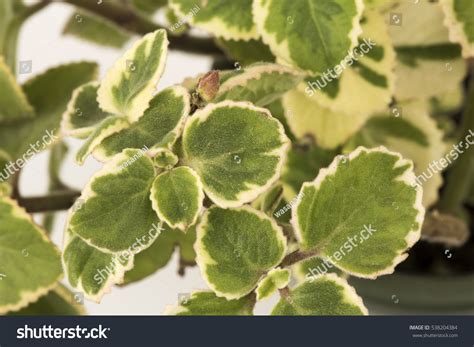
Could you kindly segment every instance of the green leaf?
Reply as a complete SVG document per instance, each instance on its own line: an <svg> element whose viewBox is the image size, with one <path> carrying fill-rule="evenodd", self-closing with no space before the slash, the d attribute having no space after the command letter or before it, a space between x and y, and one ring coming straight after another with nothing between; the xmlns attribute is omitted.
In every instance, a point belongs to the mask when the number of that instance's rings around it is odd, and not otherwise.
<svg viewBox="0 0 474 347"><path fill-rule="evenodd" d="M143 13L147 15L152 15L158 10L162 7L166 6L168 2L168 0L132 0L132 5L137 9Z"/></svg>
<svg viewBox="0 0 474 347"><path fill-rule="evenodd" d="M203 291L192 293L189 298L184 299L181 303L176 306L171 306L167 307L165 313L166 315L189 316L246 316L253 315L253 310L255 303L254 297L250 295L236 300L228 300L218 297L212 292Z"/></svg>
<svg viewBox="0 0 474 347"><path fill-rule="evenodd" d="M179 161L179 157L175 154L169 150L165 148L160 148L155 151L153 160L155 165L159 168L169 170L175 166Z"/></svg>
<svg viewBox="0 0 474 347"><path fill-rule="evenodd" d="M423 204L426 208L432 205L438 200L438 191L443 183L443 170L437 170L433 172L430 166L437 162L448 152L448 148L446 144L443 140L444 132L438 128L435 120L430 117L426 106L419 102L417 103L406 103L398 105L400 112L400 117L395 117L391 115L380 116L371 118L364 127L350 142L348 148L349 150L361 145L367 147L376 147L382 145L386 146L389 150L397 152L407 159L413 160L415 169L415 173L418 178L419 183L423 185Z"/></svg>
<svg viewBox="0 0 474 347"><path fill-rule="evenodd" d="M294 88L302 80L302 76L297 74L295 71L277 64L257 64L244 70L244 72L228 79L221 85L219 92L214 101L217 102L226 100L241 101L248 101L259 107L263 107L277 100L286 92Z"/></svg>
<svg viewBox="0 0 474 347"><path fill-rule="evenodd" d="M62 272L59 252L56 248L48 239L44 231L37 226L29 215L13 200L7 197L0 197L0 237L1 241L0 248L0 314L21 309L36 300L50 291L62 276Z"/></svg>
<svg viewBox="0 0 474 347"><path fill-rule="evenodd" d="M33 117L34 111L32 107L29 103L23 91L16 81L14 76L5 62L4 58L0 55L0 87L2 91L0 94L0 122L10 122Z"/></svg>
<svg viewBox="0 0 474 347"><path fill-rule="evenodd" d="M102 121L95 129L79 150L76 155L76 162L81 165L83 164L85 160L104 140L110 136L120 132L130 126L128 120L122 117L113 116L109 116Z"/></svg>
<svg viewBox="0 0 474 347"><path fill-rule="evenodd" d="M304 1L282 0L254 0L253 9L254 20L263 39L277 57L290 64L313 75L323 72L341 62L352 48L356 46L358 36L361 31L359 23L363 7L363 2L358 0L312 0Z"/></svg>
<svg viewBox="0 0 474 347"><path fill-rule="evenodd" d="M247 66L254 63L261 62L268 62L275 63L275 56L271 52L268 46L267 46L260 40L251 40L247 41L235 40L228 40L218 39L217 43L221 49L225 52L228 57L234 61L238 62L242 66Z"/></svg>
<svg viewBox="0 0 474 347"><path fill-rule="evenodd" d="M197 2L194 0L170 0L169 5L182 20L189 23L214 35L229 40L242 40L247 41L251 39L256 39L259 37L252 17L252 0L241 0L237 1L221 0L208 0L205 2Z"/></svg>
<svg viewBox="0 0 474 347"><path fill-rule="evenodd" d="M290 280L291 272L287 269L276 268L271 270L268 274L258 285L256 290L257 300L262 300L269 297L275 293L279 289L281 289L287 286Z"/></svg>
<svg viewBox="0 0 474 347"><path fill-rule="evenodd" d="M4 53L5 42L7 38L8 31L10 23L14 16L14 11L13 4L12 0L5 0L0 2L0 52Z"/></svg>
<svg viewBox="0 0 474 347"><path fill-rule="evenodd" d="M204 195L202 184L199 177L191 168L185 167L179 167L163 173L158 176L153 183L151 193L151 197L153 208L156 212L161 220L167 223L170 227L185 230L196 222L203 205Z"/></svg>
<svg viewBox="0 0 474 347"><path fill-rule="evenodd" d="M213 291L218 295L230 300L240 298L253 291L262 277L281 262L286 252L286 239L282 231L275 221L264 214L247 206L236 209L222 209L214 206L206 212L197 228L197 241L195 247L197 255L197 262L204 278Z"/></svg>
<svg viewBox="0 0 474 347"><path fill-rule="evenodd" d="M272 315L293 316L311 316L356 315L368 315L368 312L362 301L353 288L344 280L332 274L322 276L318 276L313 282L308 281L291 290L288 298L282 298L272 311Z"/></svg>
<svg viewBox="0 0 474 347"><path fill-rule="evenodd" d="M117 115L126 116L132 122L137 121L148 107L151 100L157 84L164 70L168 48L168 43L167 35L165 30L158 30L144 36L141 40L137 41L115 64L107 73L98 91L98 100L100 107L105 111Z"/></svg>
<svg viewBox="0 0 474 347"><path fill-rule="evenodd" d="M122 48L132 36L113 22L104 18L85 11L77 11L68 20L63 30L63 35L70 35L92 43L104 46L116 48Z"/></svg>
<svg viewBox="0 0 474 347"><path fill-rule="evenodd" d="M152 98L149 108L137 122L133 123L127 128L105 139L94 152L94 156L101 161L107 161L116 154L127 148L142 149L148 149L152 153L161 151L158 149L162 147L170 148L175 142L180 135L184 126L184 122L190 111L190 95L184 88L178 86L165 89Z"/></svg>
<svg viewBox="0 0 474 347"><path fill-rule="evenodd" d="M334 112L320 105L314 96L310 97L305 93L300 90L295 89L287 93L283 98L283 105L288 125L294 135L298 139L302 139L308 136L312 137L317 145L325 149L333 149L344 143L363 126L369 117L369 115L360 113L347 114L340 112Z"/></svg>
<svg viewBox="0 0 474 347"><path fill-rule="evenodd" d="M150 191L155 175L152 160L139 150L125 150L124 152L116 156L95 174L81 195L82 208L71 210L69 225L72 233L76 234L91 245L104 251L113 253L127 250L132 247L132 253L137 253L151 245L160 232L155 228L160 223L152 207L150 199Z"/></svg>
<svg viewBox="0 0 474 347"><path fill-rule="evenodd" d="M253 202L252 205L255 208L269 215L273 214L275 210L280 203L283 195L283 187L281 183L277 182L277 183Z"/></svg>
<svg viewBox="0 0 474 347"><path fill-rule="evenodd" d="M63 285L59 285L37 301L18 311L8 314L11 316L70 316L85 315L86 313L84 307L77 301L81 298L77 297L65 287Z"/></svg>
<svg viewBox="0 0 474 347"><path fill-rule="evenodd" d="M283 169L281 179L284 185L284 195L287 201L292 201L300 190L303 183L314 180L314 179L322 168L329 166L336 154L336 151L327 151L315 145L307 144L309 145L295 146L289 151L287 160Z"/></svg>
<svg viewBox="0 0 474 347"><path fill-rule="evenodd" d="M282 126L276 119L272 118L267 110L255 107L248 103L226 101L218 104L211 104L195 113L186 124L183 137L183 149L186 163L194 169L201 178L206 194L218 205L222 207L237 207L253 200L270 187L279 177L289 143Z"/></svg>
<svg viewBox="0 0 474 347"><path fill-rule="evenodd" d="M31 104L34 108L36 112L36 118L1 126L0 131L0 147L7 152L15 159L25 156L29 159L34 152L30 147L34 145L37 151L43 150L57 141L56 134L60 124L61 118L73 93L76 88L96 78L97 72L97 65L93 63L82 62L80 63L73 63L52 68L28 81L23 88ZM54 98L50 98L53 94ZM49 137L45 138L50 133Z"/></svg>
<svg viewBox="0 0 474 347"><path fill-rule="evenodd" d="M72 234L69 229L66 233L64 245L63 260L63 266L72 287L79 292L83 292L85 297L99 303L103 295L109 292L111 287L115 284L122 282L126 271L130 270L133 266L133 256L129 253L112 253L104 252L88 244L76 235Z"/></svg>
<svg viewBox="0 0 474 347"><path fill-rule="evenodd" d="M404 260L409 255L405 252L418 241L425 211L422 205L422 188L417 186L412 162L404 159L397 153L390 152L383 147L369 150L362 146L347 156L335 159L328 169L321 170L315 181L305 183L300 192L301 197L296 203L292 211L292 222L302 250L314 252L346 272L362 278L375 278L381 275L393 273L395 266Z"/></svg>
<svg viewBox="0 0 474 347"><path fill-rule="evenodd" d="M474 22L472 14L474 13L474 3L469 0L441 0L441 4L446 16L445 23L449 29L450 35L450 40L453 42L457 42L461 44L463 48L463 56L466 58L474 56Z"/></svg>
<svg viewBox="0 0 474 347"><path fill-rule="evenodd" d="M321 106L335 113L339 113L344 115L361 117L384 111L391 102L395 88L395 77L394 70L396 62L395 53L388 32L388 26L385 22L385 18L379 12L366 10L364 14L362 25L362 33L359 39L358 46L342 60L332 67L325 75L306 79L307 84L301 84L299 88ZM357 90L358 97L354 97L354 90Z"/></svg>
<svg viewBox="0 0 474 347"><path fill-rule="evenodd" d="M338 275L342 275L344 273L341 271L332 264L326 260L317 257L313 257L306 260L300 262L294 265L293 272L300 283L312 279L314 280L315 276L322 275L329 273L334 273Z"/></svg>
<svg viewBox="0 0 474 347"><path fill-rule="evenodd" d="M109 115L101 110L97 101L97 92L100 85L96 82L92 82L81 86L74 91L72 98L68 105L66 112L63 115L61 126L61 130L65 135L80 138L85 138L89 136L93 133L96 126Z"/></svg>

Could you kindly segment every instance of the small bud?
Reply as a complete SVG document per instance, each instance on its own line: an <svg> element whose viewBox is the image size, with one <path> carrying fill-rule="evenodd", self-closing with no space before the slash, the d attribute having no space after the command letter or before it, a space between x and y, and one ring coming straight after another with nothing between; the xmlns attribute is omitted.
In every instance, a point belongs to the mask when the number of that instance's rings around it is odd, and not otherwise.
<svg viewBox="0 0 474 347"><path fill-rule="evenodd" d="M197 91L202 100L209 102L213 100L216 96L219 90L220 86L220 81L219 72L214 70L204 75L198 82Z"/></svg>

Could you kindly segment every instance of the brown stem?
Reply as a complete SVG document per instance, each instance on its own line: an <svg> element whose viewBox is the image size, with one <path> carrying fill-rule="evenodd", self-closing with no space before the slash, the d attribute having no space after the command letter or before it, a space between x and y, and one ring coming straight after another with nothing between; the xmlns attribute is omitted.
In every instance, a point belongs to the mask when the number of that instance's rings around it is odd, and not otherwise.
<svg viewBox="0 0 474 347"><path fill-rule="evenodd" d="M305 260L314 257L318 255L318 252L314 251L305 251L297 250L287 255L283 260L280 265L282 267L287 267L295 264L303 260Z"/></svg>
<svg viewBox="0 0 474 347"><path fill-rule="evenodd" d="M97 3L97 0L57 0L59 1L70 4L93 13L109 20L129 31L140 35L144 35L159 29L166 29L147 18L132 10L128 7L112 2L105 1L100 4ZM222 55L222 52L211 38L199 38L184 34L180 36L173 36L170 41L170 49L178 50L193 53L209 55Z"/></svg>
<svg viewBox="0 0 474 347"><path fill-rule="evenodd" d="M22 197L18 198L18 203L28 211L26 212L33 213L47 212L67 210L72 207L75 202L80 196L81 193L79 191L67 190L65 191L57 191L50 194L46 196L38 197Z"/></svg>

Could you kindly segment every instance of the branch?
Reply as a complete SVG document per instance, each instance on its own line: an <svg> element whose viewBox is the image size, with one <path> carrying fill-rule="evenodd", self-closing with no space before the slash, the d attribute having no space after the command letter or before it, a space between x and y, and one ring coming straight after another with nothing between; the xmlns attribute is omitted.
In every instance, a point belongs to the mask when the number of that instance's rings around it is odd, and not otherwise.
<svg viewBox="0 0 474 347"><path fill-rule="evenodd" d="M100 4L97 3L97 0L58 0L58 1L70 4L93 13L109 20L113 22L126 30L139 35L143 35L161 29L168 29L155 23L149 19L132 10L130 7L121 5L113 2L105 1ZM170 43L170 49L178 50L192 53L208 55L223 55L223 52L218 48L213 39L209 38L199 38L187 35L180 36L172 36Z"/></svg>
<svg viewBox="0 0 474 347"><path fill-rule="evenodd" d="M50 212L55 211L60 211L67 210L72 207L76 200L80 197L81 193L79 191L69 190L59 191L54 192L49 195L40 197L22 197L18 198L19 205L23 207L30 213Z"/></svg>
<svg viewBox="0 0 474 347"><path fill-rule="evenodd" d="M318 251L307 251L307 252L299 250L296 250L285 257L279 266L283 267L287 267L295 264L301 261L314 257L318 255Z"/></svg>

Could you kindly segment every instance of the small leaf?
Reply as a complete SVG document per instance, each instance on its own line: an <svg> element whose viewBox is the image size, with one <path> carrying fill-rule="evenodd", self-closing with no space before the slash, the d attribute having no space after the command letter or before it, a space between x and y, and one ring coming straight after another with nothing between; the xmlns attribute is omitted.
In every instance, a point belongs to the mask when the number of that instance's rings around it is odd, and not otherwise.
<svg viewBox="0 0 474 347"><path fill-rule="evenodd" d="M173 145L182 132L185 120L190 111L190 95L184 88L178 86L165 89L153 97L149 107L141 118L137 122L133 123L126 129L105 139L94 152L94 156L101 161L105 161L109 160L116 154L127 148L142 149L146 149L152 152L157 152L160 148L164 147L168 148Z"/></svg>
<svg viewBox="0 0 474 347"><path fill-rule="evenodd" d="M404 159L397 153L390 152L383 147L370 150L360 147L347 156L335 159L329 168L322 170L313 182L305 183L300 192L301 199L297 201L292 211L292 222L302 250L316 252L321 258L326 259L344 271L356 276L366 278L375 278L381 275L393 273L395 266L404 260L409 255L405 252L418 241L425 211L422 205L422 188L417 186L412 162Z"/></svg>
<svg viewBox="0 0 474 347"><path fill-rule="evenodd" d="M218 297L212 292L201 291L192 293L189 298L185 298L181 303L176 306L168 306L165 312L166 315L189 316L246 316L253 315L253 310L255 303L255 299L250 295L237 300L228 300Z"/></svg>
<svg viewBox="0 0 474 347"><path fill-rule="evenodd" d="M14 159L21 158L25 154L31 153L31 146L34 145L37 151L41 151L46 149L58 140L57 133L62 116L73 93L76 88L95 79L97 74L97 65L92 63L83 62L79 63L73 63L52 68L28 81L23 87L25 93L36 112L36 118L16 122L13 124L2 125L0 128L0 148L4 150ZM51 96L54 96L54 102L51 101Z"/></svg>
<svg viewBox="0 0 474 347"><path fill-rule="evenodd" d="M137 253L151 245L161 231L157 227L160 223L152 207L150 199L150 191L155 175L152 161L143 152L136 150L125 150L124 152L116 156L95 174L81 195L82 207L71 211L69 226L72 233L76 234L91 245L104 251L114 253L127 250L135 245L133 253Z"/></svg>
<svg viewBox="0 0 474 347"><path fill-rule="evenodd" d="M169 150L164 148L160 148L155 151L153 159L154 164L159 168L169 170L173 168L179 161L179 160L178 156Z"/></svg>
<svg viewBox="0 0 474 347"><path fill-rule="evenodd" d="M50 291L62 276L62 272L59 251L48 239L44 231L37 226L29 215L13 200L7 197L0 197L0 237L1 241L0 248L0 314L18 310L33 302Z"/></svg>
<svg viewBox="0 0 474 347"><path fill-rule="evenodd" d="M441 0L441 4L446 15L445 24L449 28L450 36L450 40L453 42L457 42L461 44L463 48L463 58L474 57L474 22L471 15L474 13L474 3L469 0Z"/></svg>
<svg viewBox="0 0 474 347"><path fill-rule="evenodd" d="M113 22L104 18L85 11L77 11L68 20L63 30L63 35L70 35L95 44L116 48L120 48L124 46L132 36Z"/></svg>
<svg viewBox="0 0 474 347"><path fill-rule="evenodd" d="M241 298L254 290L261 278L270 270L281 262L286 252L286 240L280 227L271 219L261 212L247 206L237 209L224 209L213 207L206 212L197 228L197 241L195 247L197 255L197 262L207 283L216 294L229 300Z"/></svg>
<svg viewBox="0 0 474 347"><path fill-rule="evenodd" d="M262 300L269 297L273 294L279 289L281 289L287 286L290 280L291 272L287 269L275 268L269 272L267 276L259 283L256 290L257 300Z"/></svg>
<svg viewBox="0 0 474 347"><path fill-rule="evenodd" d="M167 5L168 0L132 0L131 2L134 7L146 15L150 15L151 16L158 10L163 7Z"/></svg>
<svg viewBox="0 0 474 347"><path fill-rule="evenodd" d="M114 116L109 116L100 123L79 150L76 155L76 162L81 165L83 164L85 160L106 138L123 130L130 126L129 122L125 118Z"/></svg>
<svg viewBox="0 0 474 347"><path fill-rule="evenodd" d="M272 311L272 315L293 316L325 316L342 315L346 316L363 315L368 315L368 312L362 301L353 288L344 280L332 274L322 276L318 276L315 280L306 282L291 290L289 297L281 299Z"/></svg>
<svg viewBox="0 0 474 347"><path fill-rule="evenodd" d="M14 76L5 62L4 58L0 55L0 88L2 92L0 94L0 122L10 122L27 118L32 118L34 115L34 111L32 107L29 103L23 91L16 81Z"/></svg>
<svg viewBox="0 0 474 347"><path fill-rule="evenodd" d="M115 64L107 73L98 91L98 100L100 107L105 111L117 115L126 116L132 122L137 121L148 107L151 100L157 84L164 70L168 46L168 40L165 30L158 30L145 36L134 44Z"/></svg>
<svg viewBox="0 0 474 347"><path fill-rule="evenodd" d="M10 316L72 316L85 315L86 313L82 304L78 302L80 298L77 297L64 286L60 284L37 301L20 310L20 311L9 313Z"/></svg>
<svg viewBox="0 0 474 347"><path fill-rule="evenodd" d="M218 104L211 104L195 113L186 124L183 137L183 149L186 163L194 169L201 178L206 194L218 205L222 207L236 207L253 200L270 187L278 178L289 143L281 124L271 116L267 110L255 107L248 103L226 101Z"/></svg>
<svg viewBox="0 0 474 347"><path fill-rule="evenodd" d="M101 110L97 101L97 91L100 85L96 82L92 82L81 86L74 91L72 98L68 105L66 112L63 115L61 126L62 131L65 135L80 138L85 138L89 136L93 133L96 126L109 115Z"/></svg>
<svg viewBox="0 0 474 347"><path fill-rule="evenodd" d="M192 25L207 31L214 35L225 39L242 40L246 41L258 38L258 34L252 18L252 0L227 1L225 0L208 0L205 2L197 2L194 0L170 0L169 4L178 16L182 18L182 21L189 21Z"/></svg>
<svg viewBox="0 0 474 347"><path fill-rule="evenodd" d="M275 210L280 203L283 196L283 187L281 183L276 183L276 184L254 201L252 204L253 207L269 215L273 214Z"/></svg>
<svg viewBox="0 0 474 347"><path fill-rule="evenodd" d="M165 221L170 227L185 230L196 222L203 205L204 195L201 182L199 176L191 169L187 167L179 167L163 173L158 176L153 183L151 194L151 198L154 210L156 211L160 220Z"/></svg>
<svg viewBox="0 0 474 347"><path fill-rule="evenodd" d="M68 231L65 238L65 243L63 255L63 266L67 275L69 282L74 289L83 293L85 297L99 303L103 295L109 292L111 287L115 284L123 281L124 273L133 267L133 255L126 252L122 253L112 253L104 252L88 244L79 237Z"/></svg>
<svg viewBox="0 0 474 347"><path fill-rule="evenodd" d="M299 282L314 280L315 277L319 275L324 275L328 273L334 273L337 275L341 275L344 273L328 261L317 257L313 257L306 260L300 262L294 265L293 269L295 276Z"/></svg>
<svg viewBox="0 0 474 347"><path fill-rule="evenodd" d="M254 0L253 5L253 14L257 28L263 39L277 57L294 66L311 74L322 73L338 64L357 43L357 38L361 31L359 23L362 14L363 2L358 0L309 0L305 1L283 0Z"/></svg>
<svg viewBox="0 0 474 347"><path fill-rule="evenodd" d="M222 84L218 94L214 101L217 102L226 100L241 101L248 101L257 106L263 107L270 104L280 98L286 92L294 88L302 80L302 76L297 74L294 70L275 64L257 64L244 70L244 72L228 79Z"/></svg>

